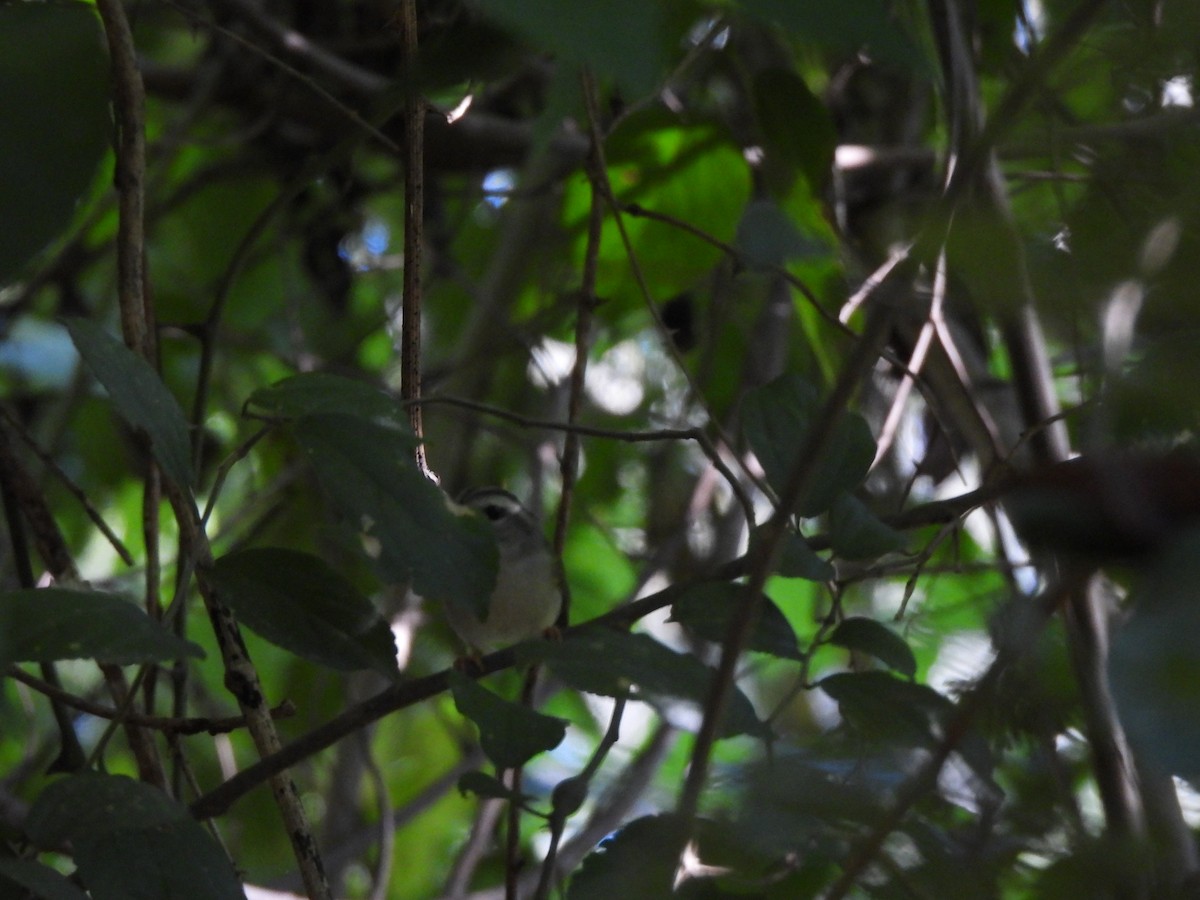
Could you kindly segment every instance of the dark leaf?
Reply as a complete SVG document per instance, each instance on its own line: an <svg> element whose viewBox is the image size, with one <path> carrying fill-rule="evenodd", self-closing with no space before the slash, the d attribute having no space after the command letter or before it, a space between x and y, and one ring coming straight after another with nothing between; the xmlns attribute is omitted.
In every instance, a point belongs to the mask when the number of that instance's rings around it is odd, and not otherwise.
<svg viewBox="0 0 1200 900"><path fill-rule="evenodd" d="M820 582L831 581L837 574L831 563L817 555L801 535L788 530L783 537L780 547L777 575L787 578L800 578Z"/></svg>
<svg viewBox="0 0 1200 900"><path fill-rule="evenodd" d="M0 3L0 83L4 98L0 106L0 208L11 218L0 232L0 286L10 282L36 253L66 230L76 213L78 203L96 178L113 128L109 106L108 62L103 51L103 33L92 3Z"/></svg>
<svg viewBox="0 0 1200 900"><path fill-rule="evenodd" d="M543 715L525 706L504 700L458 672L451 671L450 682L456 708L479 727L481 745L487 757L500 768L515 768L521 766L534 756L557 746L565 736L566 724L565 720Z"/></svg>
<svg viewBox="0 0 1200 900"><path fill-rule="evenodd" d="M409 440L409 448L416 446L417 440L410 430L408 416L404 409L391 395L371 384L331 374L314 372L295 375L252 393L247 403L248 408L266 415L291 419L318 414L340 414L393 423L398 433L395 441Z"/></svg>
<svg viewBox="0 0 1200 900"><path fill-rule="evenodd" d="M801 844L836 857L841 850L842 829L847 825L862 826L874 824L894 793L910 776L905 766L894 754L864 755L860 746L852 755L808 750L784 752L777 758L748 765L745 775L746 786L736 824L736 835L746 851L764 860L774 860Z"/></svg>
<svg viewBox="0 0 1200 900"><path fill-rule="evenodd" d="M479 5L485 13L529 42L556 55L562 61L575 66L589 65L597 74L614 80L633 98L653 89L665 71L661 49L662 15L656 5L632 0L581 0L567 5L551 0L481 0Z"/></svg>
<svg viewBox="0 0 1200 900"><path fill-rule="evenodd" d="M246 626L274 644L319 664L346 671L372 668L394 678L398 673L394 638L389 624L356 588L316 556L282 548L260 548L241 551L217 559L210 574L223 599Z"/></svg>
<svg viewBox="0 0 1200 900"><path fill-rule="evenodd" d="M142 431L149 437L153 454L165 473L180 486L190 488L194 483L191 462L191 452L187 421L177 402L153 368L143 359L98 325L85 319L66 319L66 326L80 354L95 378L105 389L118 414L131 426Z"/></svg>
<svg viewBox="0 0 1200 900"><path fill-rule="evenodd" d="M866 49L872 58L903 67L923 66L924 61L917 47L894 16L889 5L881 0L845 0L836 4L787 0L743 0L741 7L746 14L782 27L803 42L846 52Z"/></svg>
<svg viewBox="0 0 1200 900"><path fill-rule="evenodd" d="M799 453L811 436L811 428L821 406L816 390L799 375L787 374L748 394L743 406L743 428L775 491L782 491L787 483ZM856 488L865 477L874 459L876 446L866 422L858 414L848 413L843 416L822 457L808 481L810 487L798 505L797 512L802 516L814 516L827 510L837 494Z"/></svg>
<svg viewBox="0 0 1200 900"><path fill-rule="evenodd" d="M898 679L886 672L839 673L822 678L817 685L838 703L842 716L850 726L869 739L877 739L909 746L929 746L935 741L935 727L953 707L949 700L929 687Z"/></svg>
<svg viewBox="0 0 1200 900"><path fill-rule="evenodd" d="M36 800L26 821L26 832L34 843L46 849L58 849L66 840L73 844L79 876L95 900L136 900L169 897L219 900L244 897L243 890L226 856L200 824L191 818L186 808L174 802L156 788L127 777L92 773L76 774L52 783Z"/></svg>
<svg viewBox="0 0 1200 900"><path fill-rule="evenodd" d="M515 792L504 785L499 779L480 771L472 771L464 773L458 780L457 789L464 794L471 793L481 797L503 799L523 805L529 799L526 795Z"/></svg>
<svg viewBox="0 0 1200 900"><path fill-rule="evenodd" d="M724 641L734 611L745 598L745 588L727 583L711 583L699 585L689 589L682 598L674 603L670 620L681 623L706 640L718 643ZM760 598L758 620L745 648L771 654L778 657L797 660L803 659L804 654L800 651L795 633L785 616L772 601L764 596Z"/></svg>
<svg viewBox="0 0 1200 900"><path fill-rule="evenodd" d="M575 689L614 697L629 693L632 687L634 698L661 705L669 701L680 701L701 709L708 698L714 671L693 656L676 653L648 636L595 627L561 641L530 641L517 646L517 654L520 661L544 663ZM732 693L720 734L722 738L745 734L766 738L771 735L769 727L758 719L748 698L739 689Z"/></svg>
<svg viewBox="0 0 1200 900"><path fill-rule="evenodd" d="M754 79L753 90L755 111L765 139L766 149L803 173L815 195L820 195L830 175L837 138L831 114L795 71L779 68L769 68L758 73Z"/></svg>
<svg viewBox="0 0 1200 900"><path fill-rule="evenodd" d="M606 839L588 856L572 879L567 894L567 900L660 900L671 895L675 876L688 834L687 823L671 813L635 819Z"/></svg>
<svg viewBox="0 0 1200 900"><path fill-rule="evenodd" d="M737 228L735 244L749 268L772 268L781 266L789 260L811 252L811 248L783 210L770 200L752 200L746 207Z"/></svg>
<svg viewBox="0 0 1200 900"><path fill-rule="evenodd" d="M847 559L872 559L890 552L902 550L907 542L904 535L885 524L863 503L851 494L842 494L833 501L830 519L831 542L836 554Z"/></svg>
<svg viewBox="0 0 1200 900"><path fill-rule="evenodd" d="M0 896L18 898L28 897L32 900L88 900L87 895L56 870L30 859L12 858L0 858Z"/></svg>
<svg viewBox="0 0 1200 900"><path fill-rule="evenodd" d="M411 458L411 432L349 415L323 414L305 416L296 423L296 438L311 461L321 483L345 518L365 533L379 549L374 559L384 579L400 584L410 583L415 591L428 600L457 603L484 619L495 580L498 555L491 526L481 517L452 504L442 491L419 472Z"/></svg>
<svg viewBox="0 0 1200 900"><path fill-rule="evenodd" d="M911 650L903 639L885 626L872 619L864 617L849 617L841 622L830 637L830 642L838 646L872 655L887 665L909 678L914 677L916 672L916 660Z"/></svg>
<svg viewBox="0 0 1200 900"><path fill-rule="evenodd" d="M14 591L0 594L0 664L21 661L46 662L69 659L90 659L118 665L129 665L188 657L203 658L205 653L197 645L181 639L148 616L132 602L110 594L57 588Z"/></svg>
<svg viewBox="0 0 1200 900"><path fill-rule="evenodd" d="M1195 586L1200 582L1200 530L1190 529L1181 533L1137 580L1130 594L1134 613L1113 637L1109 668L1113 692L1122 721L1136 747L1166 771L1200 784L1200 649L1195 638L1200 632L1200 606L1197 602Z"/></svg>

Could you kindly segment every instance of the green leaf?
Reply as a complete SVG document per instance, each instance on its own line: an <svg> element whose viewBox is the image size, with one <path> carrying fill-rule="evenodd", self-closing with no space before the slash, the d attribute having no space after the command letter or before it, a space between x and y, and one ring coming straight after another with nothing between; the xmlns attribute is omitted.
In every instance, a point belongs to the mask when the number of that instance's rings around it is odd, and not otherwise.
<svg viewBox="0 0 1200 900"><path fill-rule="evenodd" d="M817 96L810 90L801 77L791 70L779 68L768 68L756 73L753 84L754 107L769 155L774 154L801 172L807 180L814 194L819 196L830 177L837 137L831 115Z"/></svg>
<svg viewBox="0 0 1200 900"><path fill-rule="evenodd" d="M430 601L455 603L484 619L495 582L498 554L492 529L482 517L451 504L445 494L417 470L411 459L411 434L403 429L349 415L323 414L303 416L295 425L297 440L311 461L320 482L344 517L378 544L378 552L374 559L383 577L396 584L410 583L416 592Z"/></svg>
<svg viewBox="0 0 1200 900"><path fill-rule="evenodd" d="M736 833L742 844L768 860L792 851L798 842L817 847L832 840L829 851L836 854L846 824L869 826L877 822L890 797L909 777L905 758L884 751L878 754L864 753L860 744L849 753L835 753L828 747L782 750L777 757L749 763L744 772L742 807L736 819Z"/></svg>
<svg viewBox="0 0 1200 900"><path fill-rule="evenodd" d="M817 555L802 536L792 531L787 531L781 541L777 575L787 578L798 578L825 583L835 578L836 571L831 563Z"/></svg>
<svg viewBox="0 0 1200 900"><path fill-rule="evenodd" d="M111 134L108 67L100 23L91 3L0 3L0 127L0 210L6 210L7 225L0 230L0 287L11 281L43 247L64 233L75 216L77 205L95 180Z"/></svg>
<svg viewBox="0 0 1200 900"><path fill-rule="evenodd" d="M933 727L954 707L948 699L927 686L898 679L886 672L839 673L822 678L817 685L837 702L842 716L850 726L867 738L911 746L928 746L935 742Z"/></svg>
<svg viewBox="0 0 1200 900"><path fill-rule="evenodd" d="M806 241L786 213L770 200L753 200L747 204L737 228L735 244L750 269L763 268L768 269L781 266L789 260L811 254L814 246Z"/></svg>
<svg viewBox="0 0 1200 900"><path fill-rule="evenodd" d="M564 738L567 724L565 720L543 715L525 706L504 700L458 672L451 671L450 684L456 707L460 713L479 726L481 746L488 758L500 768L515 768L521 766L534 756L557 746Z"/></svg>
<svg viewBox="0 0 1200 900"><path fill-rule="evenodd" d="M977 204L955 215L953 226L947 237L946 252L947 267L954 278L961 281L982 310L995 314L1014 314L1020 291L1019 272L1023 271L1024 250L1019 235L1005 218L992 209L983 209Z"/></svg>
<svg viewBox="0 0 1200 900"><path fill-rule="evenodd" d="M56 588L11 591L0 595L0 666L22 661L41 662L69 659L94 659L100 662L123 665L166 661L186 657L205 658L202 648L178 637L131 602L111 594Z"/></svg>
<svg viewBox="0 0 1200 900"><path fill-rule="evenodd" d="M1133 616L1114 634L1109 662L1109 673L1120 718L1136 748L1168 772L1200 784L1200 651L1195 636L1200 633L1200 605L1196 601L1195 585L1200 583L1200 529L1185 530L1148 566L1130 591Z"/></svg>
<svg viewBox="0 0 1200 900"><path fill-rule="evenodd" d="M744 0L740 5L744 13L781 27L801 41L843 52L866 50L871 58L904 67L923 66L925 60L892 13L890 5L882 0L842 0L838 3L802 2L795 0Z"/></svg>
<svg viewBox="0 0 1200 900"><path fill-rule="evenodd" d="M714 671L693 656L676 653L647 635L626 633L604 628L591 628L562 641L530 641L516 646L519 662L544 663L574 689L614 697L629 694L633 697L659 706L675 701L702 708L708 699ZM734 689L718 736L725 738L745 734L768 739L772 734L768 725L759 720L749 699L740 690Z"/></svg>
<svg viewBox="0 0 1200 900"><path fill-rule="evenodd" d="M916 674L916 660L910 648L902 638L880 623L867 617L849 617L841 622L830 637L832 644L851 650L866 653L873 656L910 679Z"/></svg>
<svg viewBox="0 0 1200 900"><path fill-rule="evenodd" d="M279 418L296 419L308 415L332 413L356 416L395 424L399 433L396 440L408 439L412 448L418 442L409 429L408 415L402 406L388 393L371 384L336 375L316 372L295 375L252 393L246 405L259 413Z"/></svg>
<svg viewBox="0 0 1200 900"><path fill-rule="evenodd" d="M601 77L614 79L632 99L649 92L666 72L661 48L663 24L658 4L645 3L640 0L580 0L567 4L550 0L478 0L478 5L486 15L531 43L556 55L562 62L575 66L588 66Z"/></svg>
<svg viewBox="0 0 1200 900"><path fill-rule="evenodd" d="M187 421L175 399L152 367L143 359L98 325L85 319L66 319L65 324L81 356L96 379L105 389L118 414L131 426L144 432L150 439L152 452L165 473L181 487L190 488L194 483Z"/></svg>
<svg viewBox="0 0 1200 900"><path fill-rule="evenodd" d="M35 801L26 822L26 831L33 843L47 850L58 850L65 841L71 841L79 876L95 900L172 897L187 898L244 898L244 892L226 856L200 824L191 818L186 808L172 801L158 789L124 776L106 775L88 772L69 776L51 784Z"/></svg>
<svg viewBox="0 0 1200 900"><path fill-rule="evenodd" d="M689 835L688 823L672 813L636 819L602 841L595 851L588 856L572 879L567 894L567 900L657 900L674 895L672 889L681 854Z"/></svg>
<svg viewBox="0 0 1200 900"><path fill-rule="evenodd" d="M820 401L816 389L797 374L787 374L748 393L743 406L743 429L771 484L779 492L786 486L798 454L810 437L813 423L820 410ZM856 413L846 413L839 422L823 456L809 480L810 487L796 508L799 515L809 517L825 512L838 494L854 489L863 481L874 459L876 446L865 420Z"/></svg>
<svg viewBox="0 0 1200 900"><path fill-rule="evenodd" d="M87 895L66 878L54 869L30 859L10 858L0 858L0 896L17 898L30 897L36 900L88 900Z"/></svg>
<svg viewBox="0 0 1200 900"><path fill-rule="evenodd" d="M727 583L711 583L691 587L672 607L670 620L683 624L703 639L718 643L725 639L734 611L745 599L745 588ZM795 633L785 616L771 600L764 596L760 598L758 620L745 648L766 653L785 659L801 660L805 655L800 651Z"/></svg>
<svg viewBox="0 0 1200 900"><path fill-rule="evenodd" d="M907 542L905 536L886 525L864 504L851 494L842 494L833 501L830 520L831 543L836 554L846 559L872 559L887 553L902 550Z"/></svg>
<svg viewBox="0 0 1200 900"><path fill-rule="evenodd" d="M465 773L458 779L457 788L462 794L472 793L480 797L500 799L523 805L530 799L527 795L511 790L498 779L481 771L471 771Z"/></svg>
<svg viewBox="0 0 1200 900"><path fill-rule="evenodd" d="M336 669L350 671L371 668L391 677L399 677L394 636L388 623L357 589L320 559L310 554L279 548L254 548L223 556L216 561L209 575L220 590L222 600L230 606L243 624L267 640L313 662Z"/></svg>

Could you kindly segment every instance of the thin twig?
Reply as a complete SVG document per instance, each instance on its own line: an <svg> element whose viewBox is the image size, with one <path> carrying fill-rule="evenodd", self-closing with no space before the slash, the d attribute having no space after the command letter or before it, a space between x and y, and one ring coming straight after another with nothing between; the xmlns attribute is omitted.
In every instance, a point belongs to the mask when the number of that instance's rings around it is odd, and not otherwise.
<svg viewBox="0 0 1200 900"><path fill-rule="evenodd" d="M575 358L570 377L566 422L572 425L577 422L582 405L588 359L591 345L591 322L596 302L595 289L603 220L603 202L599 171L600 159L596 148L600 139L598 126L594 120L589 119L591 145L586 166L591 192L586 242L576 309L575 338ZM579 431L566 431L561 462L561 493L554 530L553 547L556 557L561 561L570 514L570 507L577 475L580 449ZM584 94L595 94L595 84L590 71L585 70L581 76ZM563 609L559 617L559 628L569 624L569 597L564 597Z"/></svg>
<svg viewBox="0 0 1200 900"><path fill-rule="evenodd" d="M846 896L866 869L878 856L887 837L900 826L908 812L920 799L937 786L938 777L947 760L966 736L983 703L991 694L1003 673L1031 647L1036 645L1035 637L1067 598L1078 586L1073 578L1054 584L1031 604L1032 608L1021 629L998 646L996 658L970 691L961 698L943 726L943 737L922 767L897 790L895 799L888 807L872 830L853 845L842 867L842 873L824 896L822 900L838 900Z"/></svg>
<svg viewBox="0 0 1200 900"><path fill-rule="evenodd" d="M636 203L627 203L620 206L622 211L634 217L643 218L669 225L690 235L720 250L731 259L744 263L746 259L745 255L740 249L685 220L663 212L648 209ZM782 278L801 294L819 316L834 328L848 337L857 338L857 334L835 315L823 307L813 290L800 278L783 266L777 265L767 265L762 267Z"/></svg>
<svg viewBox="0 0 1200 900"><path fill-rule="evenodd" d="M363 93L378 93L387 87L387 83L362 70L355 69L338 57L328 54L295 32L285 29L248 3L225 4L235 5L238 14L283 46L304 58L306 62L314 63ZM195 11L171 0L163 1L197 25L209 29L242 47L276 67L326 101L356 127L394 153L400 153L400 147L374 125L307 75L253 42L214 21L200 17Z"/></svg>
<svg viewBox="0 0 1200 900"><path fill-rule="evenodd" d="M12 663L5 671L5 675L24 684L47 697L86 714L108 720L120 720L130 725L181 735L228 733L246 726L245 716L237 716L217 718L197 717L166 717L133 713L89 701L28 673ZM285 701L270 710L273 719L289 718L295 714L297 707L290 701Z"/></svg>
<svg viewBox="0 0 1200 900"><path fill-rule="evenodd" d="M370 900L384 900L388 897L395 847L396 826L394 812L387 782L379 765L371 751L369 738L364 731L362 752L365 758L366 769L378 801L379 811L377 863L372 877L374 881L370 895Z"/></svg>
<svg viewBox="0 0 1200 900"><path fill-rule="evenodd" d="M49 454L44 451L4 407L0 407L0 415L8 424L11 431L37 456L39 460L58 480L63 487L77 500L87 516L111 545L126 565L134 567L135 561L131 553L91 503L84 492L66 473Z"/></svg>
<svg viewBox="0 0 1200 900"><path fill-rule="evenodd" d="M731 617L694 745L691 760L677 806L678 813L689 821L694 819L707 778L709 761L732 690L737 662L758 618L762 594L778 544L782 540L795 509L809 489L813 473L853 395L877 358L879 349L887 336L900 295L909 289L916 264L914 259L895 267L880 285L868 314L864 332L813 424L811 435L798 452L775 512L759 532L760 539L750 550L750 577L740 602Z"/></svg>
<svg viewBox="0 0 1200 900"><path fill-rule="evenodd" d="M207 524L214 509L229 473L235 464L244 458L255 445L271 431L265 427L257 431L244 441L222 462L217 471L201 520L203 524Z"/></svg>
<svg viewBox="0 0 1200 900"><path fill-rule="evenodd" d="M10 550L19 585L25 589L34 589L36 584L26 529L11 482L11 476L0 468L0 496L3 502L3 511L11 546ZM50 767L51 771L73 772L81 768L86 761L86 756L65 706L60 701L51 698L51 709L59 734L59 755ZM61 686L55 662L42 662L39 667L47 683L57 688ZM7 446L7 439L0 430L0 442ZM3 465L3 454L0 454L0 465Z"/></svg>
<svg viewBox="0 0 1200 900"><path fill-rule="evenodd" d="M690 397L703 411L710 426L716 434L719 442L727 446L735 446L733 442L725 432L719 420L712 412L692 373L685 363L662 317L637 256L626 224L622 205L618 202L608 175L603 142L595 143L600 180L598 186L611 211L630 268L645 306L653 321L663 347L670 357L676 369L684 377ZM598 98L592 94L585 93L584 99L589 121L599 123ZM754 521L752 515L747 522L747 528L753 528ZM753 480L753 473L746 473Z"/></svg>
<svg viewBox="0 0 1200 900"><path fill-rule="evenodd" d="M182 552L196 564L196 581L219 646L225 671L225 685L235 697L246 719L247 727L261 759L273 756L281 750L281 743L267 704L261 680L247 649L233 613L222 603L211 577L213 558L211 545L192 497L169 479L163 479L178 524ZM313 900L328 900L331 896L318 845L294 782L283 770L272 773L269 779L273 797L280 813L309 897Z"/></svg>
<svg viewBox="0 0 1200 900"><path fill-rule="evenodd" d="M418 27L416 0L401 0L401 38L404 57L405 89L404 113L405 125L404 233L403 238L404 250L401 334L401 392L403 400L409 403L410 423L417 438L414 454L418 469L433 481L439 481L430 470L423 437L422 408L418 401L421 396L421 340L422 288L421 274L424 205L424 126L425 104L419 90L417 73Z"/></svg>
<svg viewBox="0 0 1200 900"><path fill-rule="evenodd" d="M277 753L259 760L193 803L191 809L194 816L204 818L222 814L238 799L271 776L327 748L367 724L401 709L418 704L449 689L449 669L425 677L387 687L378 694L350 707L333 719L294 740ZM594 627L627 627L642 618L671 604L699 584L727 581L747 575L753 560L747 555L725 563L706 575L678 583L566 630L564 638ZM948 522L985 503L995 501L1005 489L1006 484L996 483L947 500L934 501L882 520L894 528L911 528ZM483 656L471 674L480 677L512 667L517 660L512 647ZM813 549L827 549L831 543L828 535L817 535L807 539Z"/></svg>
<svg viewBox="0 0 1200 900"><path fill-rule="evenodd" d="M580 774L560 782L553 792L553 804L549 817L551 842L542 866L537 888L534 894L534 900L546 900L553 885L556 859L566 822L582 805L586 797L590 783L602 763L619 739L620 727L627 701L626 694L616 697L609 725L604 736Z"/></svg>
<svg viewBox="0 0 1200 900"><path fill-rule="evenodd" d="M726 463L719 449L708 434L701 428L674 429L666 428L649 431L632 431L604 428L557 420L536 419L502 408L464 398L437 395L420 398L423 405L439 404L450 405L483 413L529 429L541 429L632 443L689 440L695 441L714 468L724 477L741 506L751 528L754 523L753 503L740 481Z"/></svg>
<svg viewBox="0 0 1200 900"><path fill-rule="evenodd" d="M145 245L144 220L145 138L144 133L145 95L130 27L120 0L97 0L96 6L103 23L112 66L118 144L114 176L119 196L117 250L118 294L123 334L127 347L149 359L145 309L144 249Z"/></svg>

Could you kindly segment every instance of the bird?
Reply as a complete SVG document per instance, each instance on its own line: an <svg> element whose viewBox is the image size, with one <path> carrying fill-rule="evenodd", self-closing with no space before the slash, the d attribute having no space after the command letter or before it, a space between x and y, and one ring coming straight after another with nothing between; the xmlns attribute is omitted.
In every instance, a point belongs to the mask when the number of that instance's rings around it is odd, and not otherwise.
<svg viewBox="0 0 1200 900"><path fill-rule="evenodd" d="M457 498L457 504L485 517L491 524L498 548L497 574L486 618L481 618L461 604L445 604L447 620L457 635L473 652L488 651L552 632L563 605L564 588L558 565L533 514L511 493L499 487L482 487L466 491Z"/></svg>

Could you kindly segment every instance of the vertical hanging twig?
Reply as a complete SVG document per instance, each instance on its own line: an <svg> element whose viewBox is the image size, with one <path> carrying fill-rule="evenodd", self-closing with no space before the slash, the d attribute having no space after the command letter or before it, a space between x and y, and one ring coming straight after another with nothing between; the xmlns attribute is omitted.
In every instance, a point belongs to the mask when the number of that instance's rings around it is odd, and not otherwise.
<svg viewBox="0 0 1200 900"><path fill-rule="evenodd" d="M123 336L127 347L156 366L157 344L145 273L145 237L144 232L146 152L144 129L145 103L144 86L137 66L132 34L120 3L115 0L101 0L97 6L104 23L112 67L116 122L115 180L119 199L118 237L116 242L119 305ZM142 531L146 554L145 607L148 614L156 618L160 612L158 581L160 573L158 548L159 526L158 517L161 489L157 467L148 453L147 471L143 492ZM152 669L145 685L146 712L151 713L155 679Z"/></svg>
<svg viewBox="0 0 1200 900"><path fill-rule="evenodd" d="M134 352L153 363L153 342L147 326L145 276L144 202L145 158L144 114L145 96L129 24L119 0L98 0L97 7L103 24L110 55L116 120L115 180L119 201L118 235L116 240L119 308L124 342ZM142 768L143 777L150 775L153 783L166 786L157 751L150 735L142 730L129 728L127 733ZM113 667L104 672L117 705L124 704L127 685L121 669ZM145 500L158 508L154 462L149 461ZM157 539L157 531L147 532L144 524L144 537L148 549ZM147 578L158 573L151 565ZM156 587L146 595L155 596Z"/></svg>
<svg viewBox="0 0 1200 900"><path fill-rule="evenodd" d="M120 197L118 242L119 299L123 334L127 346L154 365L156 353L147 310L148 296L145 277L144 190L145 156L144 121L144 92L130 28L120 0L98 0L97 6L105 28L111 56L118 130L116 180ZM265 757L279 750L280 744L257 674L243 644L236 620L215 594L201 570L199 582L225 664L227 684L238 700L259 753ZM271 787L310 898L330 898L319 853L296 788L285 772L271 778ZM157 493L159 483L166 487L181 532L181 545L202 570L211 565L212 554L195 502L187 488L159 475L149 479L147 488ZM131 728L128 735L141 765L146 757L154 763L154 772L141 771L143 779L165 786L155 746L148 732ZM124 675L118 667L104 667L118 707L124 703ZM157 540L157 533L146 538Z"/></svg>
<svg viewBox="0 0 1200 900"><path fill-rule="evenodd" d="M601 139L598 123L591 121L590 134L590 148L586 166L591 192L587 237L577 304L575 335L575 358L570 379L566 422L571 426L577 422L582 405L586 373L591 342L592 318L597 301L595 290L604 206L603 177L599 143ZM578 473L580 434L572 428L565 433L561 465L561 497L557 512L553 542L554 553L561 563L574 486ZM585 70L580 77L588 109L595 109L595 83L590 71ZM569 625L569 594L565 594L558 624L560 628Z"/></svg>
<svg viewBox="0 0 1200 900"><path fill-rule="evenodd" d="M144 182L145 171L144 88L137 66L131 30L119 0L97 0L97 8L103 22L112 66L117 141L114 179L119 194L119 214L117 252L118 291L123 335L127 346L144 357L148 348L144 302Z"/></svg>
<svg viewBox="0 0 1200 900"><path fill-rule="evenodd" d="M423 194L424 190L423 145L425 105L419 88L417 15L415 0L403 0L401 14L402 45L405 64L405 183L402 316L401 329L401 367L402 373L401 396L409 411L411 425L418 441L415 451L415 461L422 472L435 481L439 480L429 469L423 438L421 398L421 307L422 295L421 268L423 225Z"/></svg>
<svg viewBox="0 0 1200 900"><path fill-rule="evenodd" d="M706 700L703 717L693 746L691 760L677 805L677 812L689 824L695 818L708 774L712 751L733 690L737 663L760 614L763 589L772 570L773 559L796 508L808 493L817 464L828 449L835 429L881 351L897 309L910 288L917 263L910 258L894 268L873 293L864 330L818 415L814 418L809 438L798 451L774 514L762 527L759 538L749 552L749 577L738 605L732 614L720 652L719 662Z"/></svg>

